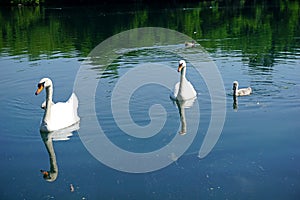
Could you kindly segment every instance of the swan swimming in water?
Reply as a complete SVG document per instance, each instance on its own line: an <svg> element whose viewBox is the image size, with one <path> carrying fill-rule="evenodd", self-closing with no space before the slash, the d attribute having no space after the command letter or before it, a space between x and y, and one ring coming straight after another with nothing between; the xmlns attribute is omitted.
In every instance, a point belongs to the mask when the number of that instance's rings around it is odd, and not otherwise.
<svg viewBox="0 0 300 200"><path fill-rule="evenodd" d="M175 84L173 95L171 95L171 99L176 100L182 101L183 100L187 100L195 98L197 94L193 86L186 78L186 63L183 59L179 61L178 72L181 72L180 80L181 81Z"/></svg>
<svg viewBox="0 0 300 200"><path fill-rule="evenodd" d="M239 89L238 87L239 85L237 81L234 81L233 84L233 95L236 96L244 96L249 95L253 92L252 91L251 87Z"/></svg>
<svg viewBox="0 0 300 200"><path fill-rule="evenodd" d="M195 47L196 45L195 41L194 40L191 42L187 42L186 40L185 45L185 47L190 48L191 47Z"/></svg>
<svg viewBox="0 0 300 200"><path fill-rule="evenodd" d="M46 91L46 99L45 103L42 104L42 108L45 110L43 118L40 127L40 131L45 132L49 132L65 128L70 126L78 122L79 122L80 119L77 114L78 102L78 100L75 94L73 93L67 102L61 102L53 103L52 99L53 93L53 86L52 81L48 78L44 78L39 81L38 85L38 89L36 90L35 95L38 95L44 88Z"/></svg>

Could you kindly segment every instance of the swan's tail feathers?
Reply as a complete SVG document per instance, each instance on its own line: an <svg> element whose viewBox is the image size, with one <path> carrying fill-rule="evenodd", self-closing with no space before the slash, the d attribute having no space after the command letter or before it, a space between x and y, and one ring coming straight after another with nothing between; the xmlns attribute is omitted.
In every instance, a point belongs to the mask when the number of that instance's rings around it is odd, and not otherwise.
<svg viewBox="0 0 300 200"><path fill-rule="evenodd" d="M252 89L253 88L249 87L248 86L250 93L252 93Z"/></svg>
<svg viewBox="0 0 300 200"><path fill-rule="evenodd" d="M77 97L75 93L72 93L72 94L67 103L70 103L71 104L73 109L74 117L76 120L77 123L80 119L77 113L78 106L78 102L79 102Z"/></svg>
<svg viewBox="0 0 300 200"><path fill-rule="evenodd" d="M69 98L68 103L71 103L73 105L74 111L76 109L77 111L78 105L78 99L75 93L72 93L71 97Z"/></svg>

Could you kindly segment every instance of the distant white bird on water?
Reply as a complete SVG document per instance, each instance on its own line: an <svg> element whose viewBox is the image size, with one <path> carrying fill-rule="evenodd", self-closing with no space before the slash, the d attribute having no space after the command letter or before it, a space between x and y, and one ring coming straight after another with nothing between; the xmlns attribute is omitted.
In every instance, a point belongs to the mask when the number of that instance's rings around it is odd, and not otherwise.
<svg viewBox="0 0 300 200"><path fill-rule="evenodd" d="M190 48L191 47L195 47L196 46L196 42L194 40L190 42L185 41L187 42L185 42L185 47Z"/></svg>
<svg viewBox="0 0 300 200"><path fill-rule="evenodd" d="M238 81L234 81L233 84L233 95L236 96L246 96L251 94L252 92L252 91L251 87L245 88L238 89L240 88L238 88L239 84Z"/></svg>

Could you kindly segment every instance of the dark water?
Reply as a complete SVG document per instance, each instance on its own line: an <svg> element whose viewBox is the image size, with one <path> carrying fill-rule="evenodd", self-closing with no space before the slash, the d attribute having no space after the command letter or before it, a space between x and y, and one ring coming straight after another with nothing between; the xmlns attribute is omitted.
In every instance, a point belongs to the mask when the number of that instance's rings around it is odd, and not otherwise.
<svg viewBox="0 0 300 200"><path fill-rule="evenodd" d="M279 1L275 4L259 3L255 5L240 3L233 6L214 2L166 7L117 6L62 8L27 7L1 8L0 13L1 28L0 47L0 120L0 138L1 180L0 199L198 199L300 199L300 152L299 148L300 130L300 78L300 29L299 24L300 6L298 2ZM181 32L192 38L205 49L220 71L226 94L226 119L220 138L210 153L203 159L198 158L198 152L209 125L211 112L211 99L205 82L188 62L187 78L193 83L197 92L201 116L197 134L192 144L183 155L170 165L162 169L147 173L134 174L115 170L100 162L91 155L80 138L89 132L80 129L66 140L52 142L39 133L39 124L44 111L39 108L46 96L34 96L38 81L43 77L51 77L55 86L54 101L65 101L71 94L77 72L92 49L107 38L123 31L140 27L163 27ZM129 151L146 152L161 148L169 143L175 137L180 126L180 121L177 107L169 98L170 90L155 84L146 85L136 90L131 99L130 110L132 118L137 125L144 126L150 123L148 111L152 104L161 104L167 112L167 119L163 131L150 139L138 139L127 135L118 127L112 116L110 104L111 94L116 83L129 70L143 63L156 63L166 65L176 69L179 56L172 54L162 54L160 46L152 49L146 48L135 49L117 58L104 74L95 95L97 117L107 136L117 145ZM40 170L50 170L49 156L47 151L52 145L56 158L58 173L56 180L52 182L45 181ZM237 108L233 109L232 84L237 79L242 87L252 86L253 95L238 98ZM96 74L101 72L101 65L92 67ZM88 113L82 113L82 123L88 123L85 117ZM183 43L179 42L174 48L185 48ZM70 184L74 185L74 192L70 192ZM194 107L186 110L187 117ZM120 163L127 161L125 157ZM194 119L188 117L188 122Z"/></svg>

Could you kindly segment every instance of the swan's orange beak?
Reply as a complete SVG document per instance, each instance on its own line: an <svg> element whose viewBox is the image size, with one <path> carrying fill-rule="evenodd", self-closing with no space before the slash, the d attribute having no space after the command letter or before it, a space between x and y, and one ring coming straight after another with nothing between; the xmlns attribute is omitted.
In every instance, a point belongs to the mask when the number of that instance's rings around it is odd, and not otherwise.
<svg viewBox="0 0 300 200"><path fill-rule="evenodd" d="M38 88L35 93L35 95L37 95L44 89L44 85L42 84L38 84Z"/></svg>
<svg viewBox="0 0 300 200"><path fill-rule="evenodd" d="M178 68L178 72L180 72L182 70L183 66L182 64L179 64Z"/></svg>
<svg viewBox="0 0 300 200"><path fill-rule="evenodd" d="M49 176L49 172L48 171L40 170L44 177L48 177Z"/></svg>

